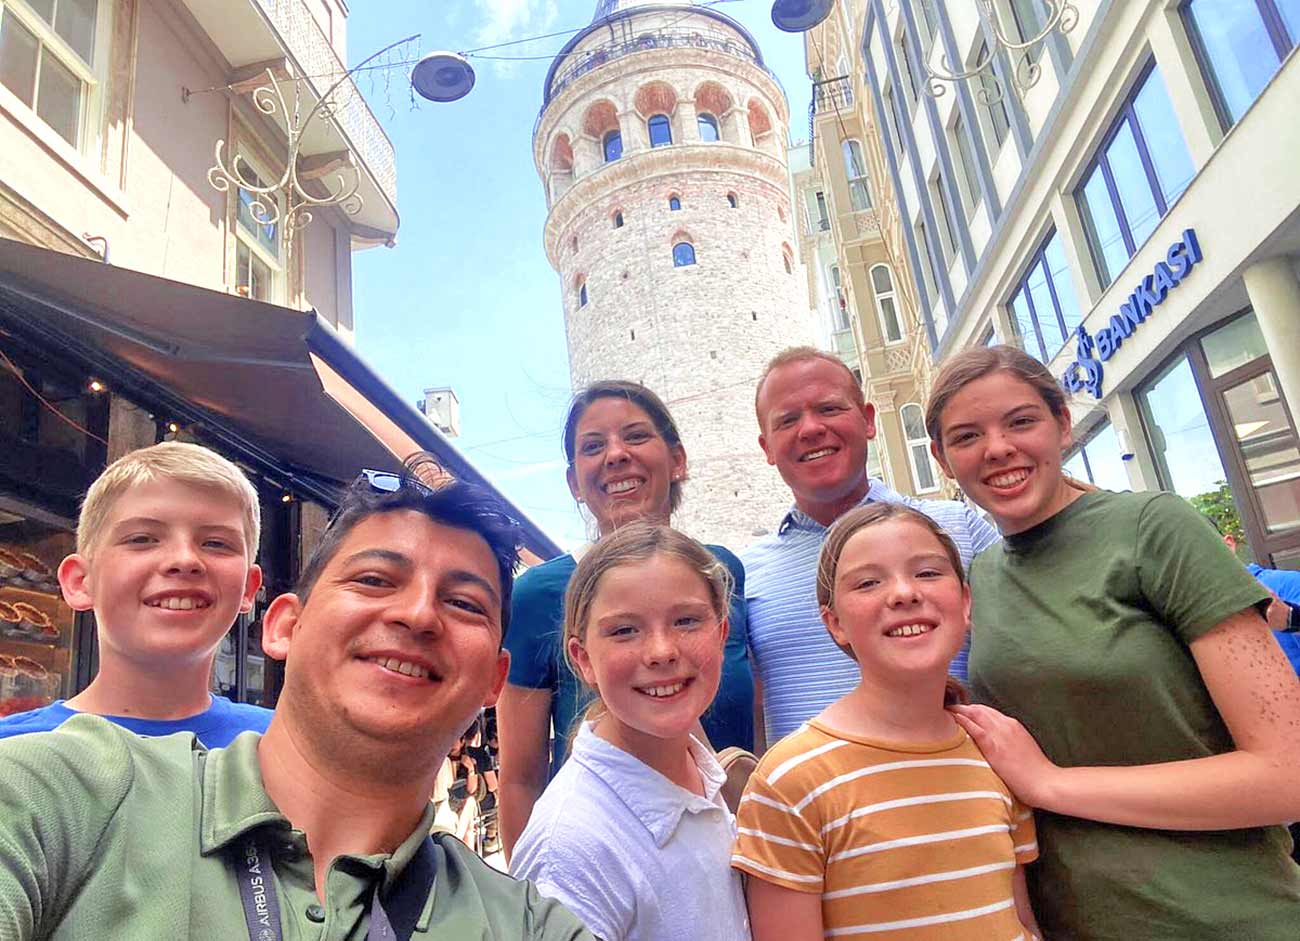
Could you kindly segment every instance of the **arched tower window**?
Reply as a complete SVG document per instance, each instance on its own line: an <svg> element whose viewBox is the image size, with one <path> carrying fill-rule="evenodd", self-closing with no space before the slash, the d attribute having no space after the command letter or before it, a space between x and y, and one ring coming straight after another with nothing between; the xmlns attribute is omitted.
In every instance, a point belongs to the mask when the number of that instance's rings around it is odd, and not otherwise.
<svg viewBox="0 0 1300 941"><path fill-rule="evenodd" d="M793 274L792 252L788 245L782 245L782 255L785 272L788 274Z"/></svg>
<svg viewBox="0 0 1300 941"><path fill-rule="evenodd" d="M720 134L718 121L712 114L704 113L700 113L697 118L700 139L705 142L716 142L720 140Z"/></svg>
<svg viewBox="0 0 1300 941"><path fill-rule="evenodd" d="M611 162L620 158L623 150L622 146L621 133L617 130L612 130L605 134L603 140L603 150L605 163Z"/></svg>
<svg viewBox="0 0 1300 941"><path fill-rule="evenodd" d="M729 207L733 209L738 208L738 196L733 192L727 194L727 200Z"/></svg>
<svg viewBox="0 0 1300 941"><path fill-rule="evenodd" d="M861 145L857 140L845 139L842 145L842 151L849 188L852 208L855 212L870 209L871 203L869 181Z"/></svg>
<svg viewBox="0 0 1300 941"><path fill-rule="evenodd" d="M649 118L647 123L651 148L672 144L671 128L668 116L660 113Z"/></svg>
<svg viewBox="0 0 1300 941"><path fill-rule="evenodd" d="M576 281L576 292L578 304L580 308L587 306L588 302L588 290L586 280L584 276L580 276Z"/></svg>
<svg viewBox="0 0 1300 941"><path fill-rule="evenodd" d="M696 256L694 248L691 242L687 241L680 241L674 245L672 251L673 263L675 267L681 267L690 266L696 264Z"/></svg>
<svg viewBox="0 0 1300 941"><path fill-rule="evenodd" d="M669 196L669 205L670 211L677 211L681 209L681 199L675 194Z"/></svg>
<svg viewBox="0 0 1300 941"><path fill-rule="evenodd" d="M870 274L875 302L883 336L887 342L900 342L903 338L903 328L898 313L892 275L887 265L878 263L870 269Z"/></svg>
<svg viewBox="0 0 1300 941"><path fill-rule="evenodd" d="M900 412L913 478L918 493L930 492L939 489L930 455L929 439L925 430L922 410L919 404L909 403L901 407Z"/></svg>
<svg viewBox="0 0 1300 941"><path fill-rule="evenodd" d="M622 211L620 210L614 212L613 219L613 224L614 228L619 228L624 226L624 217Z"/></svg>

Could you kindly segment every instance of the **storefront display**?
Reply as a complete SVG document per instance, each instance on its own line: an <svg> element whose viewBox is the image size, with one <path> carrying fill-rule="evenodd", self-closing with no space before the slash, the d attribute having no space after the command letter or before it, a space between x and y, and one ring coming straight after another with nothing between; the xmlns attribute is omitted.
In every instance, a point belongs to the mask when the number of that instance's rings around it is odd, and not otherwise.
<svg viewBox="0 0 1300 941"><path fill-rule="evenodd" d="M0 511L0 716L43 706L69 694L73 679L73 646L75 613L62 600L55 575L57 564L73 549L73 534L48 527L14 513Z"/></svg>

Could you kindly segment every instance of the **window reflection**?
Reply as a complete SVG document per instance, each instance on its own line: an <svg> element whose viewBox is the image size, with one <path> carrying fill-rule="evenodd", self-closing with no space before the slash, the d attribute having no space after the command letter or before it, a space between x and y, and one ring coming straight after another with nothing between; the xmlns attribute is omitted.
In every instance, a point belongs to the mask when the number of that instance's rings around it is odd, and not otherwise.
<svg viewBox="0 0 1300 941"><path fill-rule="evenodd" d="M1187 498L1215 490L1226 476L1187 356L1180 356L1140 392L1139 400L1146 423L1149 442L1163 486Z"/></svg>
<svg viewBox="0 0 1300 941"><path fill-rule="evenodd" d="M1266 529L1272 533L1300 526L1300 451L1295 430L1288 419L1273 373L1269 371L1223 391L1224 401L1242 457L1261 509Z"/></svg>

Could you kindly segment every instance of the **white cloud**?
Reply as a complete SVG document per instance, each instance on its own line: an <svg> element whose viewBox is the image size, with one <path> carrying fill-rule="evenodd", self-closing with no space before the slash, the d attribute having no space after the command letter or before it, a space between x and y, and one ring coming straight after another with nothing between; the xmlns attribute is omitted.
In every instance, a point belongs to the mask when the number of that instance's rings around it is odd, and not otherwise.
<svg viewBox="0 0 1300 941"><path fill-rule="evenodd" d="M559 14L557 0L475 0L475 6L482 19L476 32L476 47L530 37L553 31ZM490 55L538 55L549 49L541 44L524 44L486 53ZM516 63L508 61L492 61L499 74L510 75Z"/></svg>

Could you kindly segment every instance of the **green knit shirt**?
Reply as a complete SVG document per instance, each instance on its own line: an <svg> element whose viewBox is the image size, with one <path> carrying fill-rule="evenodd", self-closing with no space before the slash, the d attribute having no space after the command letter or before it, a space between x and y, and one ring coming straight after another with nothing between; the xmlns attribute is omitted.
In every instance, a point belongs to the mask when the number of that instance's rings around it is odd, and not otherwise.
<svg viewBox="0 0 1300 941"><path fill-rule="evenodd" d="M377 884L381 893L413 857L432 823L432 805L413 833L390 855L340 856L329 865L323 905L315 892L313 863L304 838L275 807L262 786L256 733L241 734L228 748L206 751L186 733L147 740L92 715L77 715L54 732L15 737L0 742L0 941L156 939L245 940L248 936L238 887L227 860L227 847L256 827L272 861L285 941L364 941L368 930L370 898ZM591 935L561 905L539 897L531 885L496 872L453 838L435 833L435 882L412 937L483 941L591 941Z"/></svg>

